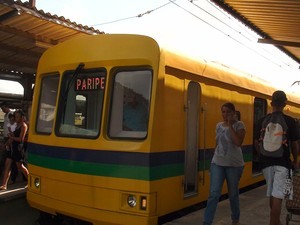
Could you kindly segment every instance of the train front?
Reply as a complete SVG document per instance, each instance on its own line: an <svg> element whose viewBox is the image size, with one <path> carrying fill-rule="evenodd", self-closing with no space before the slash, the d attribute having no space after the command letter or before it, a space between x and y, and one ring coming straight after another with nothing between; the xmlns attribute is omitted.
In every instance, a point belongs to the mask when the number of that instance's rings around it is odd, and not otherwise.
<svg viewBox="0 0 300 225"><path fill-rule="evenodd" d="M35 87L32 108L28 152L30 175L28 185L27 199L30 205L44 213L40 218L40 224L47 224L47 220L53 220L56 225L65 221L73 221L77 224L112 225L153 225L157 223L156 206L156 193L152 193L150 189L150 158L149 154L151 133L151 102L154 97L155 81L158 68L159 48L156 42L150 38L136 35L99 35L83 37L64 42L46 51L40 59Z"/></svg>

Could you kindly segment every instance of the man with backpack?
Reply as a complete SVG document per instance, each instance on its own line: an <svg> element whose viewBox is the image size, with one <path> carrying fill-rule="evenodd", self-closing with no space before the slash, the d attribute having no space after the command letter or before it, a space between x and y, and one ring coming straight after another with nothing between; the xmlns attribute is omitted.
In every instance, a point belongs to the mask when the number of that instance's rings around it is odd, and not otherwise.
<svg viewBox="0 0 300 225"><path fill-rule="evenodd" d="M275 91L272 96L271 106L273 112L260 119L257 122L256 130L254 131L255 145L259 155L267 187L267 195L270 199L270 221L269 225L281 225L280 219L282 200L286 197L284 193L287 178L290 177L290 172L291 168L298 169L297 161L298 151L298 146L297 142L299 138L299 132L294 118L284 114L283 110L286 105L287 99L286 94L282 91ZM291 161L290 156L291 152L293 157L293 161Z"/></svg>

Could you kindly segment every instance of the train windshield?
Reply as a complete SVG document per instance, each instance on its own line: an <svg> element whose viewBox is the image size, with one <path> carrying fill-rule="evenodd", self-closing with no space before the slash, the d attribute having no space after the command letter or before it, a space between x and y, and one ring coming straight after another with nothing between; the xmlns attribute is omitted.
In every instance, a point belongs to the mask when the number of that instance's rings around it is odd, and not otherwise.
<svg viewBox="0 0 300 225"><path fill-rule="evenodd" d="M129 138L142 139L147 136L149 114L150 104L151 88L152 80L152 71L148 70L139 70L137 71L119 71L115 74L114 78L112 98L112 102L111 113L109 124L109 136L112 138Z"/></svg>
<svg viewBox="0 0 300 225"><path fill-rule="evenodd" d="M39 133L48 134L52 133L55 110L57 95L59 80L59 75L57 74L55 75L48 75L43 78L41 82L41 91L38 110L38 114L36 126L36 131Z"/></svg>
<svg viewBox="0 0 300 225"><path fill-rule="evenodd" d="M88 70L84 70L80 71L69 71L64 73L62 83L60 101L58 108L58 116L56 128L56 134L59 136L63 136L95 138L99 135L101 118L103 105L104 93L106 74L105 70L92 71Z"/></svg>

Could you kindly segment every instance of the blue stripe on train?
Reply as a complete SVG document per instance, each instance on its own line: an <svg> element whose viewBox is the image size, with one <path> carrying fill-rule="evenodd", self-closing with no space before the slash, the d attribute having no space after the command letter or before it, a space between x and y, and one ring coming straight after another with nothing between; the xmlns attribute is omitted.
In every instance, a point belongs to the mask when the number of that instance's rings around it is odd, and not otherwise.
<svg viewBox="0 0 300 225"><path fill-rule="evenodd" d="M29 154L33 154L45 157L57 158L67 160L72 160L82 162L100 163L109 164L133 165L140 166L156 166L172 164L184 163L185 151L181 150L164 152L144 153L129 152L117 151L100 151L87 149L75 148L60 147L43 145L31 143L28 143L28 150ZM201 162L205 156L205 160L211 160L213 153L213 149L208 149L206 150L199 150L198 158ZM244 154L252 153L252 145L242 147Z"/></svg>

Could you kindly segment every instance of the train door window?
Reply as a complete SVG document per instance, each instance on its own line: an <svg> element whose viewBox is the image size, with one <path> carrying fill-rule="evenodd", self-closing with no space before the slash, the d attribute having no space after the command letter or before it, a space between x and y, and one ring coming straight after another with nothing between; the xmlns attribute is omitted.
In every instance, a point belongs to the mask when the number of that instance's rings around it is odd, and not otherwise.
<svg viewBox="0 0 300 225"><path fill-rule="evenodd" d="M148 70L136 70L134 71L120 71L115 74L113 84L113 89L112 98L110 119L109 124L109 136L113 138L133 138L142 139L147 136L149 113L150 105L150 101L152 78L152 71Z"/></svg>
<svg viewBox="0 0 300 225"><path fill-rule="evenodd" d="M72 71L65 72L62 82L60 93L61 93L60 102L58 109L58 117L56 129L57 136L64 136L77 137L77 136L89 138L95 138L99 135L100 129L100 120L102 115L106 72L99 70L98 71L92 70L82 70L77 74Z"/></svg>
<svg viewBox="0 0 300 225"><path fill-rule="evenodd" d="M198 186L198 147L199 139L198 141L199 134L198 129L199 131L199 111L200 89L200 85L195 82L191 82L188 84L187 95L187 107L186 134L186 143L185 160L184 183L184 193L185 197L189 197L197 194Z"/></svg>
<svg viewBox="0 0 300 225"><path fill-rule="evenodd" d="M57 94L59 81L59 75L54 75L50 76L46 76L42 79L41 84L40 96L38 109L37 116L36 128L36 132L40 133L49 134L51 133L53 128L54 116L57 98Z"/></svg>
<svg viewBox="0 0 300 225"><path fill-rule="evenodd" d="M254 121L253 127L254 132L256 129L256 124L258 120L267 114L267 102L265 99L257 98L257 96L254 100L254 114L253 123ZM260 174L261 172L261 165L259 161L259 157L255 149L255 146L253 142L253 147L252 168L252 172L255 176L255 174Z"/></svg>
<svg viewBox="0 0 300 225"><path fill-rule="evenodd" d="M254 123L255 123L261 118L266 115L267 111L267 101L264 99L259 98L255 98L254 101Z"/></svg>

